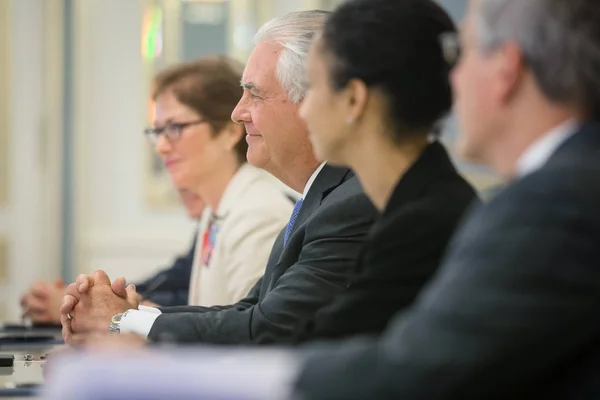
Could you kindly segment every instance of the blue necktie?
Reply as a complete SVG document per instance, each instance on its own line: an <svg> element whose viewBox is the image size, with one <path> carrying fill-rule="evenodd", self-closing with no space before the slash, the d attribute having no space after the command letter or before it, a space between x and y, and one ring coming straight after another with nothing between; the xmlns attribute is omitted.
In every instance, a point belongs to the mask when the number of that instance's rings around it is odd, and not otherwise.
<svg viewBox="0 0 600 400"><path fill-rule="evenodd" d="M284 245L286 244L291 233L291 231L293 227L301 208L303 203L303 199L301 199L296 202L293 210L288 224L286 230L284 238Z"/></svg>

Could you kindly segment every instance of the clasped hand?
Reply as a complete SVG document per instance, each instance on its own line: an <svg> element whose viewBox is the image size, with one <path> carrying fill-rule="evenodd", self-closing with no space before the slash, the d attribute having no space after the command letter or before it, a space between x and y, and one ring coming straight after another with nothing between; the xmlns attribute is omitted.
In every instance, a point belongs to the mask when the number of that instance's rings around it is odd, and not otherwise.
<svg viewBox="0 0 600 400"><path fill-rule="evenodd" d="M68 345L75 335L90 335L108 333L109 325L112 317L129 309L137 309L139 305L139 298L134 285L126 285L125 278L119 277L113 283L104 271L96 271L91 275L79 275L74 283L68 286L60 309L63 338Z"/></svg>

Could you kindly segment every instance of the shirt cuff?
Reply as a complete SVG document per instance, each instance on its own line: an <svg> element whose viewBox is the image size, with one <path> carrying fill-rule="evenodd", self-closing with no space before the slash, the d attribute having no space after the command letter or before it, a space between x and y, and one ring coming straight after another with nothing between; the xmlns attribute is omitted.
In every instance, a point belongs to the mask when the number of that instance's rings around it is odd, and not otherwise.
<svg viewBox="0 0 600 400"><path fill-rule="evenodd" d="M120 323L120 333L135 333L145 338L147 338L155 321L161 314L160 310L154 309L158 312L152 312L141 310L130 309L122 317ZM152 307L143 307L147 309Z"/></svg>
<svg viewBox="0 0 600 400"><path fill-rule="evenodd" d="M159 314L159 316L162 312L158 308L146 306L141 305L138 307L139 311L140 311L152 313Z"/></svg>

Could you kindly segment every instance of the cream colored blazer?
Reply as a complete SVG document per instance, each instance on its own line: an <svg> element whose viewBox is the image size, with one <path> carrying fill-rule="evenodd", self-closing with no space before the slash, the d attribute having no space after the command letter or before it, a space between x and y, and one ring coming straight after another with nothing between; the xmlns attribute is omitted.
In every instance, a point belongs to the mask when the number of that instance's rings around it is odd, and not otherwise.
<svg viewBox="0 0 600 400"><path fill-rule="evenodd" d="M195 257L190 281L189 304L202 306L225 305L233 304L245 296L264 273L268 258L275 240L278 235L286 226L293 208L293 204L283 191L280 183L268 173L245 163L232 178L223 195L216 212L207 207L200 219ZM204 254L204 238L212 220L218 227L211 256L206 266Z"/></svg>

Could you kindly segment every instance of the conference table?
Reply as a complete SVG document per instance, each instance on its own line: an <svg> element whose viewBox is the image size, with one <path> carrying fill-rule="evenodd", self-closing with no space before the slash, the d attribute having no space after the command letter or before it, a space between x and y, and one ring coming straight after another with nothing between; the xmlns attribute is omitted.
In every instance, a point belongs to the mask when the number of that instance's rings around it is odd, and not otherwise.
<svg viewBox="0 0 600 400"><path fill-rule="evenodd" d="M0 366L0 399L20 399L24 398L35 399L39 387L43 382L43 367L48 353L54 348L63 344L59 327L31 327L19 325L0 325L0 355L6 360L14 357L13 366Z"/></svg>

